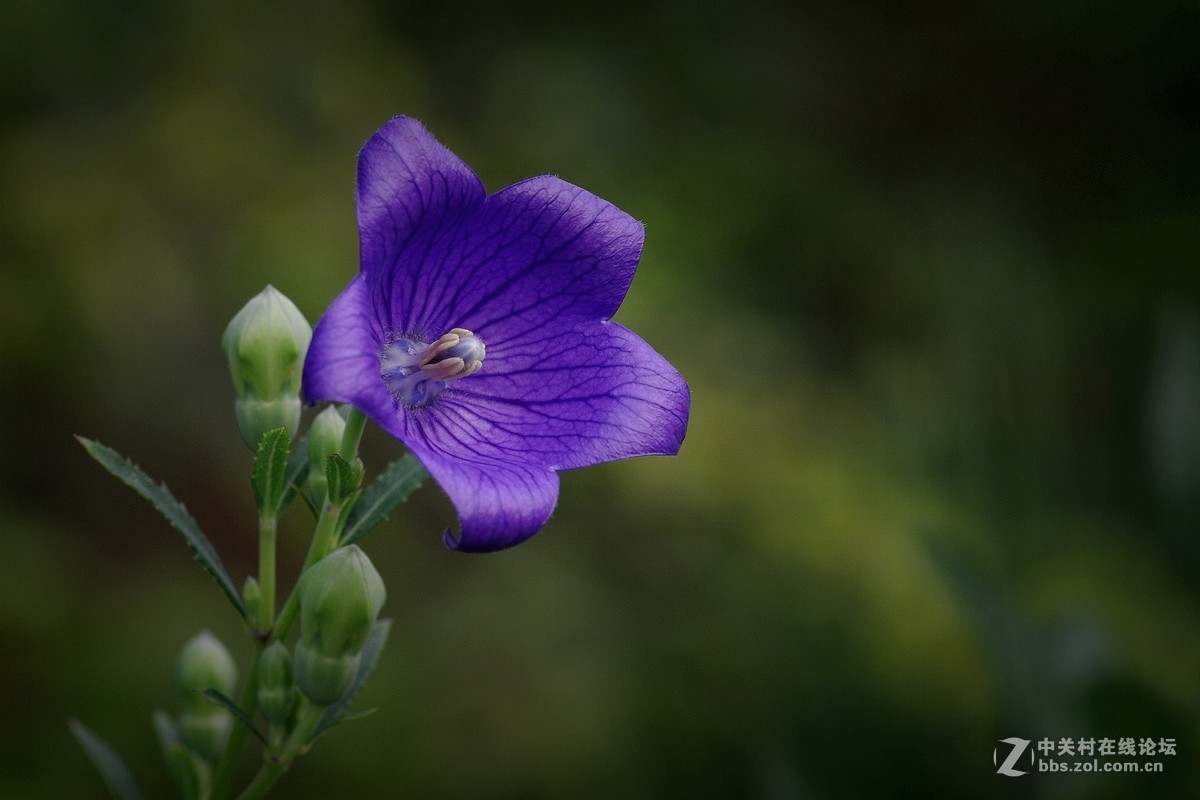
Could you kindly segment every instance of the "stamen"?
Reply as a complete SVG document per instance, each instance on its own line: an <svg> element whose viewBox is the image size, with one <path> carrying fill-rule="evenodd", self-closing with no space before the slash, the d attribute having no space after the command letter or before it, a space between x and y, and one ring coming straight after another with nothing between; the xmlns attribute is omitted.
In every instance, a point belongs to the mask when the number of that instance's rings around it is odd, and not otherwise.
<svg viewBox="0 0 1200 800"><path fill-rule="evenodd" d="M418 408L428 403L441 392L449 381L468 377L481 370L486 348L482 340L469 330L462 328L455 328L429 345L409 337L400 337L388 343L381 354L380 361L381 375L389 391L398 402L410 408Z"/></svg>

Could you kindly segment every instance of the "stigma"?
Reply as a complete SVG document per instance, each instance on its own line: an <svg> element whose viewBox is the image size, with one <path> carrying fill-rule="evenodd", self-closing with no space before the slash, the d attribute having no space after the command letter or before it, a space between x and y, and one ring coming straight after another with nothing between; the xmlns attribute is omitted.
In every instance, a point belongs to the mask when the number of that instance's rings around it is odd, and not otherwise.
<svg viewBox="0 0 1200 800"><path fill-rule="evenodd" d="M411 409L419 408L427 404L445 389L449 382L476 374L482 367L486 349L483 341L471 331L464 328L455 328L431 343L408 337L397 337L384 346L380 359L381 376L389 392L397 402Z"/></svg>

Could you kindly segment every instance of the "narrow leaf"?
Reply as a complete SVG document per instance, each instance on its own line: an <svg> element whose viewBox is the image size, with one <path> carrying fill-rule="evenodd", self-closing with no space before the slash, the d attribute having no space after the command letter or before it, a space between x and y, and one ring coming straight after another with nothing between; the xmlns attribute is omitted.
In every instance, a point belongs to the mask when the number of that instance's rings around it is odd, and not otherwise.
<svg viewBox="0 0 1200 800"><path fill-rule="evenodd" d="M210 688L199 692L206 698L229 711L252 733L263 743L267 744L266 736L258 728L252 718L247 715L235 702L218 691Z"/></svg>
<svg viewBox="0 0 1200 800"><path fill-rule="evenodd" d="M341 541L343 545L356 543L385 519L419 487L429 475L414 455L407 454L383 470L373 483L365 490L352 510L345 527Z"/></svg>
<svg viewBox="0 0 1200 800"><path fill-rule="evenodd" d="M145 800L145 795L132 773L112 748L78 720L72 718L69 722L70 730L100 773L109 789L117 800Z"/></svg>
<svg viewBox="0 0 1200 800"><path fill-rule="evenodd" d="M309 467L308 438L307 434L296 441L287 464L285 480L285 487L279 510L285 509L299 491L307 476Z"/></svg>
<svg viewBox="0 0 1200 800"><path fill-rule="evenodd" d="M76 437L89 454L111 473L151 503L180 533L200 564L213 578L241 615L245 617L244 602L215 549L184 505L177 500L165 486L156 483L136 465L113 450L97 442L81 437Z"/></svg>
<svg viewBox="0 0 1200 800"><path fill-rule="evenodd" d="M374 714L378 711L378 707L373 707L362 711L344 715L324 728L323 730L327 730L330 728L343 723L352 721L370 716Z"/></svg>
<svg viewBox="0 0 1200 800"><path fill-rule="evenodd" d="M286 485L290 440L285 428L281 427L266 432L261 441L256 455L253 484L260 515L276 517L281 509Z"/></svg>
<svg viewBox="0 0 1200 800"><path fill-rule="evenodd" d="M390 619L376 622L365 642L361 652L359 667L351 687L340 700L326 709L308 742L315 741L324 731L336 724L349 718L348 709L355 698L362 690L377 663L387 639L391 623Z"/></svg>
<svg viewBox="0 0 1200 800"><path fill-rule="evenodd" d="M209 797L213 769L194 752L181 744L176 743L168 746L165 751L165 758L172 778L182 800L204 800Z"/></svg>
<svg viewBox="0 0 1200 800"><path fill-rule="evenodd" d="M154 712L152 718L155 729L162 751L165 757L169 747L179 743L179 738L177 729L175 724L167 713L160 709Z"/></svg>

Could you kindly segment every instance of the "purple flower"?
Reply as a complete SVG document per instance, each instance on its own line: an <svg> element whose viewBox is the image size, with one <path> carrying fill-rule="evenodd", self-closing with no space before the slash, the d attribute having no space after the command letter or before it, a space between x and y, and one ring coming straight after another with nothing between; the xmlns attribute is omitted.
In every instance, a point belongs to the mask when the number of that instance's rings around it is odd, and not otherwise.
<svg viewBox="0 0 1200 800"><path fill-rule="evenodd" d="M620 209L556 177L531 178L488 196L478 176L415 120L397 116L367 141L359 156L357 199L362 269L327 310L314 331L302 378L307 401L350 402L409 448L450 496L461 518L460 538L445 534L449 547L470 551L497 550L523 541L544 526L557 501L559 471L637 455L677 454L686 430L690 392L678 372L638 336L609 320L623 300L635 271L644 238L643 226Z"/></svg>

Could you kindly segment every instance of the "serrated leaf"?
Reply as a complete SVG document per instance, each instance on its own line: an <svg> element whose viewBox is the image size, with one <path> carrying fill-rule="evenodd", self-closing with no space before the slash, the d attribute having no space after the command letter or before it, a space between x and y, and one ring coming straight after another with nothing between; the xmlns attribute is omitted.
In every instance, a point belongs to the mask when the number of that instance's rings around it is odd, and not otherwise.
<svg viewBox="0 0 1200 800"><path fill-rule="evenodd" d="M327 498L331 503L338 504L342 502L351 495L356 488L353 471L351 464L337 454L328 456L326 469L327 483Z"/></svg>
<svg viewBox="0 0 1200 800"><path fill-rule="evenodd" d="M199 692L206 698L229 711L253 734L263 743L267 744L266 736L259 730L255 723L235 702L218 691L210 688Z"/></svg>
<svg viewBox="0 0 1200 800"><path fill-rule="evenodd" d="M353 508L346 524L340 543L344 545L356 543L383 521L428 478L428 472L412 454L407 454L386 467L364 492Z"/></svg>
<svg viewBox="0 0 1200 800"><path fill-rule="evenodd" d="M326 709L308 742L315 741L325 730L352 717L348 713L348 708L363 688L377 663L387 639L391 624L391 620L381 620L376 622L364 643L360 656L359 667L351 687L341 699Z"/></svg>
<svg viewBox="0 0 1200 800"><path fill-rule="evenodd" d="M285 428L281 427L266 432L259 445L255 461L253 484L260 515L276 517L281 509L285 491L289 456L290 438Z"/></svg>
<svg viewBox="0 0 1200 800"><path fill-rule="evenodd" d="M374 714L378 711L378 707L373 707L362 711L344 715L325 728L326 729L348 722L368 717Z"/></svg>
<svg viewBox="0 0 1200 800"><path fill-rule="evenodd" d="M295 443L288 461L285 479L285 487L280 507L280 511L287 506L299 491L307 476L309 467L308 435L306 434L299 439Z"/></svg>
<svg viewBox="0 0 1200 800"><path fill-rule="evenodd" d="M145 794L132 773L112 748L77 719L70 719L69 728L85 752L101 774L106 784L117 800L145 800Z"/></svg>
<svg viewBox="0 0 1200 800"><path fill-rule="evenodd" d="M164 485L156 483L135 464L110 448L92 440L76 436L78 440L91 456L111 473L146 499L161 513L182 536L198 562L213 578L240 614L245 618L245 607L244 602L215 549L184 505L176 499Z"/></svg>

